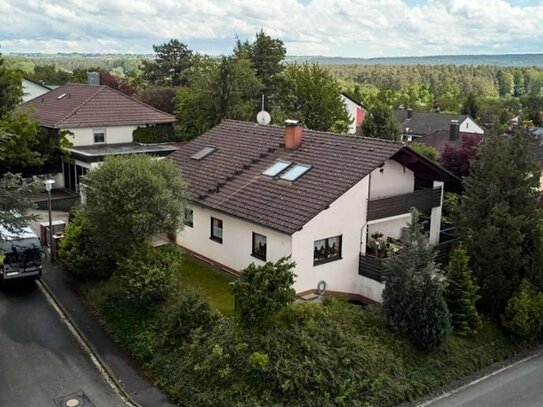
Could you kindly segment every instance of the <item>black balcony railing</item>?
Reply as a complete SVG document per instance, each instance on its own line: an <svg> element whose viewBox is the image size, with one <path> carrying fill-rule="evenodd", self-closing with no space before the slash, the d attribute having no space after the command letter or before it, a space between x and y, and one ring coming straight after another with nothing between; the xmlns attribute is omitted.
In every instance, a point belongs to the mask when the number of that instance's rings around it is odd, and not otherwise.
<svg viewBox="0 0 543 407"><path fill-rule="evenodd" d="M389 197L370 200L368 203L367 216L368 221L404 214L410 212L411 208L416 208L420 211L430 209L439 206L441 203L442 187L417 190L411 193L403 194Z"/></svg>
<svg viewBox="0 0 543 407"><path fill-rule="evenodd" d="M386 282L387 276L384 265L385 258L379 258L375 256L367 254L360 254L359 261L359 275L361 275L380 282ZM459 242L459 237L455 228L450 228L441 231L440 236L440 243L434 246L435 252L436 252L435 263L443 267L447 265L452 251Z"/></svg>

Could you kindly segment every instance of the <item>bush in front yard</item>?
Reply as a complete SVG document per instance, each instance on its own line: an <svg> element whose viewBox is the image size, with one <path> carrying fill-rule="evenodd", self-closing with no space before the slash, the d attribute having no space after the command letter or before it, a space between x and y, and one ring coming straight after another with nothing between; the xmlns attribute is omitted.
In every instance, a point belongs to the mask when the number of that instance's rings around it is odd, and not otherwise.
<svg viewBox="0 0 543 407"><path fill-rule="evenodd" d="M115 273L115 278L119 281L119 285L126 294L128 298L145 302L148 301L161 301L165 300L171 290L172 276L179 265L181 259L181 255L179 251L177 256L165 250L160 251L145 243L134 246L130 251L132 254L117 261L117 269Z"/></svg>
<svg viewBox="0 0 543 407"><path fill-rule="evenodd" d="M241 272L241 277L233 284L233 292L238 310L243 321L246 325L255 326L262 326L270 316L295 300L295 291L292 287L294 283L294 276L293 269L295 264L289 261L289 258L283 257L274 263L268 262L261 266L257 266L253 263Z"/></svg>
<svg viewBox="0 0 543 407"><path fill-rule="evenodd" d="M504 316L502 318L504 327L514 336L522 339L533 340L539 337L543 334L543 293L539 292L529 281L525 280L521 283L520 289L512 296L506 307Z"/></svg>
<svg viewBox="0 0 543 407"><path fill-rule="evenodd" d="M189 289L184 289L181 291L177 291L165 308L163 313L162 324L164 328L167 344L172 347L179 346L181 343L189 341L193 331L199 329L203 332L209 330L217 318L217 314L212 311L210 307L200 295Z"/></svg>
<svg viewBox="0 0 543 407"><path fill-rule="evenodd" d="M59 256L61 262L66 269L77 276L86 277L103 278L108 277L112 274L114 267L114 260L103 255L97 248L96 242L92 234L89 219L82 210L76 209L70 221L66 227L65 233L60 245Z"/></svg>

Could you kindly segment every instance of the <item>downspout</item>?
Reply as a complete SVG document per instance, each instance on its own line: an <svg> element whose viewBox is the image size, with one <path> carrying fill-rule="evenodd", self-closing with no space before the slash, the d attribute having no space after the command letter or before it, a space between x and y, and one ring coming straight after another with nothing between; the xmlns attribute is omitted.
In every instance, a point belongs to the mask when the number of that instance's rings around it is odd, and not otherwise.
<svg viewBox="0 0 543 407"><path fill-rule="evenodd" d="M368 210L369 202L371 198L371 186L372 174L372 170L369 174L368 185L367 198L366 215L365 222L361 230L361 238L360 249L360 253L366 254L365 245L366 247L365 243L363 246L364 241L364 237L363 233L367 235L368 215Z"/></svg>

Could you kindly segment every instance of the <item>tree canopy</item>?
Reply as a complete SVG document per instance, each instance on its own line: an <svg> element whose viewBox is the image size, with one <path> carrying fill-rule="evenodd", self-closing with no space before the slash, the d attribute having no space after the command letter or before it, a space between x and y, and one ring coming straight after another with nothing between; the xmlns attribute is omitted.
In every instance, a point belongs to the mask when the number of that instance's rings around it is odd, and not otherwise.
<svg viewBox="0 0 543 407"><path fill-rule="evenodd" d="M143 71L143 76L145 80L152 84L162 86L170 86L174 87L186 85L188 84L187 72L192 65L193 55L192 51L188 49L187 45L176 39L171 39L170 41L157 45L153 45L153 49L155 53L155 57L153 61L144 60L142 65Z"/></svg>
<svg viewBox="0 0 543 407"><path fill-rule="evenodd" d="M464 181L465 190L458 212L460 216L459 222L467 249L471 257L472 268L481 291L482 298L479 303L484 311L495 316L501 313L511 295L518 287L523 277L531 273L532 263L532 255L536 250L534 232L534 225L538 224L539 215L537 207L537 189L539 185L540 171L535 161L528 136L521 133L515 133L510 136L494 136L487 138L480 147L469 176Z"/></svg>
<svg viewBox="0 0 543 407"><path fill-rule="evenodd" d="M390 107L382 103L380 103L373 106L368 113L363 123L357 130L357 135L367 137L385 139L397 141L401 140L402 130Z"/></svg>
<svg viewBox="0 0 543 407"><path fill-rule="evenodd" d="M122 253L131 245L146 242L155 235L161 233L175 233L182 225L185 196L185 185L179 171L170 160L158 160L146 155L125 156L109 157L97 168L92 170L86 175L84 183L87 200L84 210L96 239L105 250L114 253Z"/></svg>
<svg viewBox="0 0 543 407"><path fill-rule="evenodd" d="M304 63L288 65L279 77L272 112L272 120L277 123L282 123L287 119L296 119L311 130L330 131L342 133L347 131L350 120L340 96L341 88L339 84L326 69L317 65Z"/></svg>

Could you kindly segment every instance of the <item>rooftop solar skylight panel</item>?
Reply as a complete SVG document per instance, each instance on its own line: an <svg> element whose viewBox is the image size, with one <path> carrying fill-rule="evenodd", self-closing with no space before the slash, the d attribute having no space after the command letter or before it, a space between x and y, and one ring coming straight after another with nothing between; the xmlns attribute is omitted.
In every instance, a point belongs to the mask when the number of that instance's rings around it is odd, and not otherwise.
<svg viewBox="0 0 543 407"><path fill-rule="evenodd" d="M280 178L284 180L290 181L294 181L300 177L308 171L311 167L312 166L307 165L303 165L299 164L290 169L282 175L281 176Z"/></svg>
<svg viewBox="0 0 543 407"><path fill-rule="evenodd" d="M291 162L281 161L277 161L265 170L262 174L264 175L273 177L277 175L283 171L292 164Z"/></svg>
<svg viewBox="0 0 543 407"><path fill-rule="evenodd" d="M197 160L201 160L214 152L217 149L214 147L205 147L199 151L191 156L191 159Z"/></svg>

